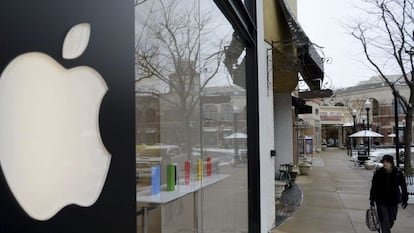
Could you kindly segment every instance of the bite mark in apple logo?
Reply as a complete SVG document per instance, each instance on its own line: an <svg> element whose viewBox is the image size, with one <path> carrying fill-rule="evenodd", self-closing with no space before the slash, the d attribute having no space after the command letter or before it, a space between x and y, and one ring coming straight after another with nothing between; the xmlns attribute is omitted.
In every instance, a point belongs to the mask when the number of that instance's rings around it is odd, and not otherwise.
<svg viewBox="0 0 414 233"><path fill-rule="evenodd" d="M37 220L47 220L51 218L64 207L70 204L75 204L86 207L94 204L100 195L107 176L111 158L102 141L99 129L99 111L102 100L108 88L102 76L93 68L86 66L82 66L66 69L47 54L39 52L27 52L16 57L9 63L0 76L0 165L11 191L19 204L29 216ZM63 59L73 59L79 57L85 50L89 41L90 27L89 23L83 23L74 26L67 34L63 46Z"/></svg>

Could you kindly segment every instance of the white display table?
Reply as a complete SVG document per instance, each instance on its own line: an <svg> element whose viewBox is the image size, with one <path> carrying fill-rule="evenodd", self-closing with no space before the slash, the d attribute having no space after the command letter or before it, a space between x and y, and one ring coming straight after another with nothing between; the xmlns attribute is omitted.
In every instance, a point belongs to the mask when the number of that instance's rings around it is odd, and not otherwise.
<svg viewBox="0 0 414 233"><path fill-rule="evenodd" d="M137 212L137 215L142 215L143 228L143 232L147 233L148 212L156 207L173 201L185 196L185 195L192 194L194 195L194 203L195 212L197 212L197 197L198 192L202 189L218 182L230 176L226 174L216 174L208 177L203 177L201 181L193 181L193 179L189 185L177 185L175 191L166 191L166 185L161 186L161 193L154 195L151 194L151 186L147 189L141 191L137 191L136 195L136 199L137 203L143 203L147 205L143 207ZM195 216L194 223L198 229L197 216ZM184 183L181 179L179 183Z"/></svg>
<svg viewBox="0 0 414 233"><path fill-rule="evenodd" d="M217 174L209 177L203 177L201 181L193 181L188 185L177 185L175 191L166 191L166 187L164 184L161 188L161 192L156 195L152 195L150 188L142 191L138 191L136 195L136 201L139 202L153 204L165 204L169 202L173 201L188 194L195 192L203 188L213 184L222 180L230 176L226 174Z"/></svg>

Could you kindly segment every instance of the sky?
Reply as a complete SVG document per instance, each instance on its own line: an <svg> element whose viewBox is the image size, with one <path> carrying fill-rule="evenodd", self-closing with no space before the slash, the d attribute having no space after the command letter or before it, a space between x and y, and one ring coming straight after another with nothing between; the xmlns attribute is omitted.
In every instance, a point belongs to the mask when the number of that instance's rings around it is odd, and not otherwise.
<svg viewBox="0 0 414 233"><path fill-rule="evenodd" d="M298 18L300 24L311 41L317 45L323 47L322 50L326 58L331 58L331 63L324 63L325 73L324 81L331 81L332 86L327 88L334 89L356 85L360 81L368 80L371 77L377 74L368 66L359 41L352 37L346 28L345 23L350 21L357 16L353 15L355 8L354 3L359 0L297 0Z"/></svg>

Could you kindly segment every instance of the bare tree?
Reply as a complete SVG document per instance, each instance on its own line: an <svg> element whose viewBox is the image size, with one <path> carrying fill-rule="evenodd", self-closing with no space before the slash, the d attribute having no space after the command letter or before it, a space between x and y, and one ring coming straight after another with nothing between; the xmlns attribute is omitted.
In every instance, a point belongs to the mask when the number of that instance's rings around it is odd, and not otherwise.
<svg viewBox="0 0 414 233"><path fill-rule="evenodd" d="M413 31L414 27L413 14L413 2L406 0L360 0L367 4L363 10L364 14L360 21L351 26L352 30L352 35L361 42L365 56L369 63L398 98L398 102L402 104L405 111L405 116L406 126L404 130L405 153L404 160L404 171L408 174L412 173L411 156L412 128L414 96L414 88L413 71L414 67L413 60L414 51L413 44ZM401 73L407 86L409 87L410 93L408 99L402 97L398 91L394 82L387 77L387 72L397 72Z"/></svg>
<svg viewBox="0 0 414 233"><path fill-rule="evenodd" d="M134 0L135 7L136 6L137 6L141 4L142 4L148 0Z"/></svg>
<svg viewBox="0 0 414 233"><path fill-rule="evenodd" d="M210 38L204 43L201 52L201 41L214 27L212 19L208 13L200 14L198 6L186 1L170 0L151 1L152 6L146 10L147 18L142 20L140 31L137 32L135 59L136 73L136 93L156 96L166 103L181 116L176 119L181 121L181 129L176 131L182 134L182 143L186 144L185 149L188 157L191 157L191 121L200 103L201 92L212 78L216 76L223 61L224 47L222 38Z"/></svg>

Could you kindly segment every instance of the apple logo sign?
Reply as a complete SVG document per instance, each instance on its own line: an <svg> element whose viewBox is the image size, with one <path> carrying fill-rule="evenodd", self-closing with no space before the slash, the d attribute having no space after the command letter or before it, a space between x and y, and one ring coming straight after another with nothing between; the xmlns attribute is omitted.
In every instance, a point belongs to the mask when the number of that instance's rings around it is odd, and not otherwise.
<svg viewBox="0 0 414 233"><path fill-rule="evenodd" d="M0 164L9 188L19 204L29 216L37 220L48 220L64 207L71 204L87 207L95 203L101 193L109 168L111 156L104 146L99 132L99 111L102 100L108 88L104 80L98 72L89 66L82 66L66 69L47 54L39 52L27 52L16 57L9 63L0 76ZM74 59L80 56L86 48L89 41L90 27L89 23L81 23L71 28L65 38L62 51L64 59Z"/></svg>

